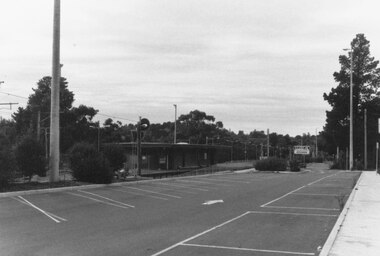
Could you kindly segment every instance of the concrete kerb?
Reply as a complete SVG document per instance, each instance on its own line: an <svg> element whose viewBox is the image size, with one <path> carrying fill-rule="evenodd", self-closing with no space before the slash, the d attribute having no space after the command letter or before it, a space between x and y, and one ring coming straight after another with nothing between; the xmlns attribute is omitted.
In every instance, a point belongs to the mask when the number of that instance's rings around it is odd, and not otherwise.
<svg viewBox="0 0 380 256"><path fill-rule="evenodd" d="M152 182L159 181L172 180L180 177L169 177L168 178L156 179L148 179L138 180L126 182L119 182L108 184L94 184L75 186L71 186L55 188L42 189L32 190L28 190L9 192L0 193L0 198L28 195L36 194L51 193L68 191L84 189L89 189L106 187L110 187L119 186L127 184L135 184ZM223 171L218 173L210 174L187 176L183 176L179 178L192 178L201 176L204 177L215 175L226 174L228 173L232 174L232 172L230 171Z"/></svg>
<svg viewBox="0 0 380 256"><path fill-rule="evenodd" d="M342 224L346 217L350 207L350 205L352 201L360 183L362 178L362 171L361 174L355 186L350 194L349 198L348 198L344 207L338 219L328 237L319 255L320 256L328 256L329 253L333 245L342 226Z"/></svg>

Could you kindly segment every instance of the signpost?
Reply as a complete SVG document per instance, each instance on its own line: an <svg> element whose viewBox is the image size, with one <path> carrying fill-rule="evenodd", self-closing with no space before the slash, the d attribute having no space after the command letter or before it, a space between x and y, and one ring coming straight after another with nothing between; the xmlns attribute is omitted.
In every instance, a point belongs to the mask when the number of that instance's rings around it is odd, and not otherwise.
<svg viewBox="0 0 380 256"><path fill-rule="evenodd" d="M306 155L310 155L310 146L294 146L294 155L302 155L303 160L303 164L302 167L306 167L305 158Z"/></svg>
<svg viewBox="0 0 380 256"><path fill-rule="evenodd" d="M309 155L310 153L310 146L294 146L294 154L303 155Z"/></svg>

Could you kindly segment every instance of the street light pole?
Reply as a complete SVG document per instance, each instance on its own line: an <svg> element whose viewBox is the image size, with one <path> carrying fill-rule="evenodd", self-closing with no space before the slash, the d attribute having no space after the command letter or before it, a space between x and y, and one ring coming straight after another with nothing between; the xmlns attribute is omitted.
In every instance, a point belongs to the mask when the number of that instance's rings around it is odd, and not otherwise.
<svg viewBox="0 0 380 256"><path fill-rule="evenodd" d="M177 120L177 106L178 105L174 104L175 110L175 114L174 129L174 144L176 144L176 135L177 131L176 133L177 128L177 124L176 126Z"/></svg>
<svg viewBox="0 0 380 256"><path fill-rule="evenodd" d="M350 149L349 156L350 170L353 170L353 51L351 48L351 56L350 75Z"/></svg>
<svg viewBox="0 0 380 256"><path fill-rule="evenodd" d="M354 57L353 53L353 49L352 47L350 48L342 49L345 51L349 51L350 58L350 125L349 144L349 170L353 170L353 57Z"/></svg>

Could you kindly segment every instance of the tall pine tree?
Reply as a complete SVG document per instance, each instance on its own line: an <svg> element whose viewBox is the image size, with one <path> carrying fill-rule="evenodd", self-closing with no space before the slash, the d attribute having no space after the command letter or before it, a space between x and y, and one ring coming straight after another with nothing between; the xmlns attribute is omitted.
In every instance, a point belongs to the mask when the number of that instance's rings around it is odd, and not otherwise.
<svg viewBox="0 0 380 256"><path fill-rule="evenodd" d="M375 138L377 134L377 126L373 124L377 122L376 114L380 114L379 90L380 82L380 68L378 68L379 61L375 61L374 57L370 56L370 43L363 34L357 34L351 43L352 54L340 55L339 60L341 67L340 71L333 74L335 81L339 84L334 88L332 88L329 94L324 93L323 97L332 107L331 111L326 111L326 124L324 128L324 134L329 140L329 148L331 153L336 152L335 149L338 145L342 149L346 149L349 145L349 124L350 102L350 85L351 57L353 64L352 68L353 74L353 122L354 144L354 158L359 161L363 161L364 141L364 109L368 109L368 138ZM369 157L372 158L374 150L375 140L368 140Z"/></svg>

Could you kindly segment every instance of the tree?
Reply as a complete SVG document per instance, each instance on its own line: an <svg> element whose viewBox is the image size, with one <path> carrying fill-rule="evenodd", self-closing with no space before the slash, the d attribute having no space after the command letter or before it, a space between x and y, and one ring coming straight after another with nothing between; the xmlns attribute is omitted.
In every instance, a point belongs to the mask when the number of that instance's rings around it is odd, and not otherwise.
<svg viewBox="0 0 380 256"><path fill-rule="evenodd" d="M11 145L7 137L0 133L0 191L1 191L8 186L14 174L15 168L14 156L13 153L11 149Z"/></svg>
<svg viewBox="0 0 380 256"><path fill-rule="evenodd" d="M45 175L46 171L45 164L44 151L40 143L37 142L37 140L29 136L27 136L22 139L16 147L15 154L17 165L19 169L23 174L24 176L29 177L29 180L31 180L32 176L36 174L40 176Z"/></svg>
<svg viewBox="0 0 380 256"><path fill-rule="evenodd" d="M36 134L37 125L37 121L38 112L40 112L41 118L40 123L41 127L48 127L49 123L51 98L50 99L51 91L51 77L45 76L37 82L37 89L32 89L34 93L29 96L28 102L26 108L19 107L17 111L12 116L16 124L16 129L18 134L21 135L25 134L27 132L31 133ZM65 77L61 77L60 84L60 112L64 113L68 111L72 108L72 104L74 100L74 96L73 92L68 90L68 83Z"/></svg>
<svg viewBox="0 0 380 256"><path fill-rule="evenodd" d="M352 54L344 55L339 56L339 61L341 68L339 72L333 72L334 80L339 84L334 88L332 88L329 94L324 93L323 97L332 107L331 111L326 111L326 124L324 128L326 138L333 138L329 140L330 146L328 146L330 153L334 153L334 149L338 145L342 150L349 146L349 123L350 101L350 79L351 57L353 64L352 68L353 74L353 116L354 138L354 158L361 158L363 154L363 114L365 108L370 108L377 112L380 112L377 103L377 98L380 94L379 92L380 78L380 68L377 67L379 63L370 55L370 42L365 38L364 34L357 34L355 38L351 41Z"/></svg>
<svg viewBox="0 0 380 256"><path fill-rule="evenodd" d="M181 115L178 119L179 124L178 135L178 140L184 140L188 141L189 140L193 143L199 144L206 142L206 137L212 137L216 135L216 129L220 129L223 123L218 123L218 125L214 124L215 120L214 116L208 115L204 112L197 110L193 110L189 114Z"/></svg>
<svg viewBox="0 0 380 256"><path fill-rule="evenodd" d="M60 109L61 151L65 152L77 141L85 141L95 143L97 138L97 132L89 127L96 125L92 120L98 111L91 107L81 105L78 107L72 107L74 100L74 93L68 89L68 83L65 77L61 77L60 84ZM46 135L50 126L51 81L51 77L46 76L38 81L37 88L32 89L34 93L29 96L28 102L25 108L19 108L12 116L14 121L17 134L20 137L26 134L37 137L37 129L41 126L41 135ZM43 139L43 143L47 144L47 136L41 136ZM38 120L38 113L40 113L40 120ZM40 121L39 127L38 125L38 121Z"/></svg>
<svg viewBox="0 0 380 256"><path fill-rule="evenodd" d="M72 169L74 178L80 181L96 183L111 183L113 175L113 173L109 165L108 160L104 157L102 153L98 152L95 146L87 143L77 143L71 148L69 156L71 169Z"/></svg>

